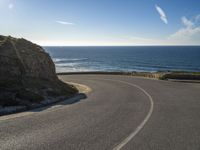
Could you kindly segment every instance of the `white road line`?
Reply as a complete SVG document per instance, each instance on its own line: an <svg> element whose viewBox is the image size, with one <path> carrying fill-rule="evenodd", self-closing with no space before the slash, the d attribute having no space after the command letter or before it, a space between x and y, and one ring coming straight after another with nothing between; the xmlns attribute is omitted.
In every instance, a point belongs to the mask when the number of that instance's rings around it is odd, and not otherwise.
<svg viewBox="0 0 200 150"><path fill-rule="evenodd" d="M123 81L118 80L106 79L102 79L105 80L117 82L120 82L137 88L140 90L149 98L150 102L150 109L148 113L144 119L138 127L127 137L117 145L112 149L114 150L120 150L129 142L139 133L148 121L152 114L153 113L154 105L153 99L150 94L141 87L135 84L130 83Z"/></svg>
<svg viewBox="0 0 200 150"><path fill-rule="evenodd" d="M134 131L122 141L117 145L112 149L114 150L120 150L129 142L139 133L148 121L151 116L153 112L154 106L154 102L152 97L151 96L146 90L139 86L135 84L119 80L107 79L83 79L86 80L100 80L111 81L118 82L132 86L138 88L140 90L149 98L150 102L150 108L148 113L144 119ZM77 80L77 79L70 79L73 80ZM79 80L81 79L78 79L78 81Z"/></svg>

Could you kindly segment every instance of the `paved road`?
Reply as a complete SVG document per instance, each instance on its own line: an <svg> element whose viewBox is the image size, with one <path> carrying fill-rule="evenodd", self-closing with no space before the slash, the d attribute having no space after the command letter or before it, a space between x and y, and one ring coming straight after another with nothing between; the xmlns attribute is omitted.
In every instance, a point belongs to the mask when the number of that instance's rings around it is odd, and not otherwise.
<svg viewBox="0 0 200 150"><path fill-rule="evenodd" d="M146 79L125 76L103 75L70 75L66 76L61 76L62 80L81 83L92 87L92 92L87 94L87 98L73 104L69 105L62 103L51 108L40 111L35 111L32 114L10 119L0 120L0 150L8 149L12 150L16 149L23 150L31 149L38 150L52 149L79 150L102 150L106 149L111 150L115 149L132 150L200 150L200 84L171 82Z"/></svg>

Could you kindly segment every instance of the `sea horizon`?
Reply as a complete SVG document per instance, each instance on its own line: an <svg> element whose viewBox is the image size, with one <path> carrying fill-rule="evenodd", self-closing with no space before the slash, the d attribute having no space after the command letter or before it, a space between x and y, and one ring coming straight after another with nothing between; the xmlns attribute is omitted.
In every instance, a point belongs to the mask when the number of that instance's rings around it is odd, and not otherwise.
<svg viewBox="0 0 200 150"><path fill-rule="evenodd" d="M40 45L44 48L53 47L200 47L200 45L93 45L95 46L91 45Z"/></svg>
<svg viewBox="0 0 200 150"><path fill-rule="evenodd" d="M150 72L177 71L196 72L200 72L200 60L197 58L200 58L200 46L44 46L45 50L50 54L55 64L57 73L64 72L92 72L96 71L111 72Z"/></svg>

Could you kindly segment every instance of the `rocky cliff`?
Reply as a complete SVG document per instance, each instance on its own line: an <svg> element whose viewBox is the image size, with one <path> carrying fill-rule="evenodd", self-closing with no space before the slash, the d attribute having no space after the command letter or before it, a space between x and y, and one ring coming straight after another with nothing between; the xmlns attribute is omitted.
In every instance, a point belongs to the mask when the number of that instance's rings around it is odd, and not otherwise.
<svg viewBox="0 0 200 150"><path fill-rule="evenodd" d="M70 96L78 91L72 86L65 84L58 79L55 72L55 66L49 55L45 52L43 48L24 39L23 38L19 39L8 36L8 37L4 36L0 36L0 106L15 105L32 105L32 103L38 103L47 98L62 96Z"/></svg>

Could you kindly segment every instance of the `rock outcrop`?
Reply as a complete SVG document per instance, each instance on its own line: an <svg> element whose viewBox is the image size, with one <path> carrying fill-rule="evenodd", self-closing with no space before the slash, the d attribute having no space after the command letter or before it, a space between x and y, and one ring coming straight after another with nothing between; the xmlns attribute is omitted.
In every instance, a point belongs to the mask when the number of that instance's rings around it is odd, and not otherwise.
<svg viewBox="0 0 200 150"><path fill-rule="evenodd" d="M60 96L64 96L68 97L76 93L78 91L73 86L65 84L58 79L55 70L55 66L48 53L45 52L43 48L26 40L22 38L18 39L8 36L9 37L4 36L0 36L0 106L21 105L26 105L28 106L34 103L39 103L44 100L48 98L56 97Z"/></svg>

